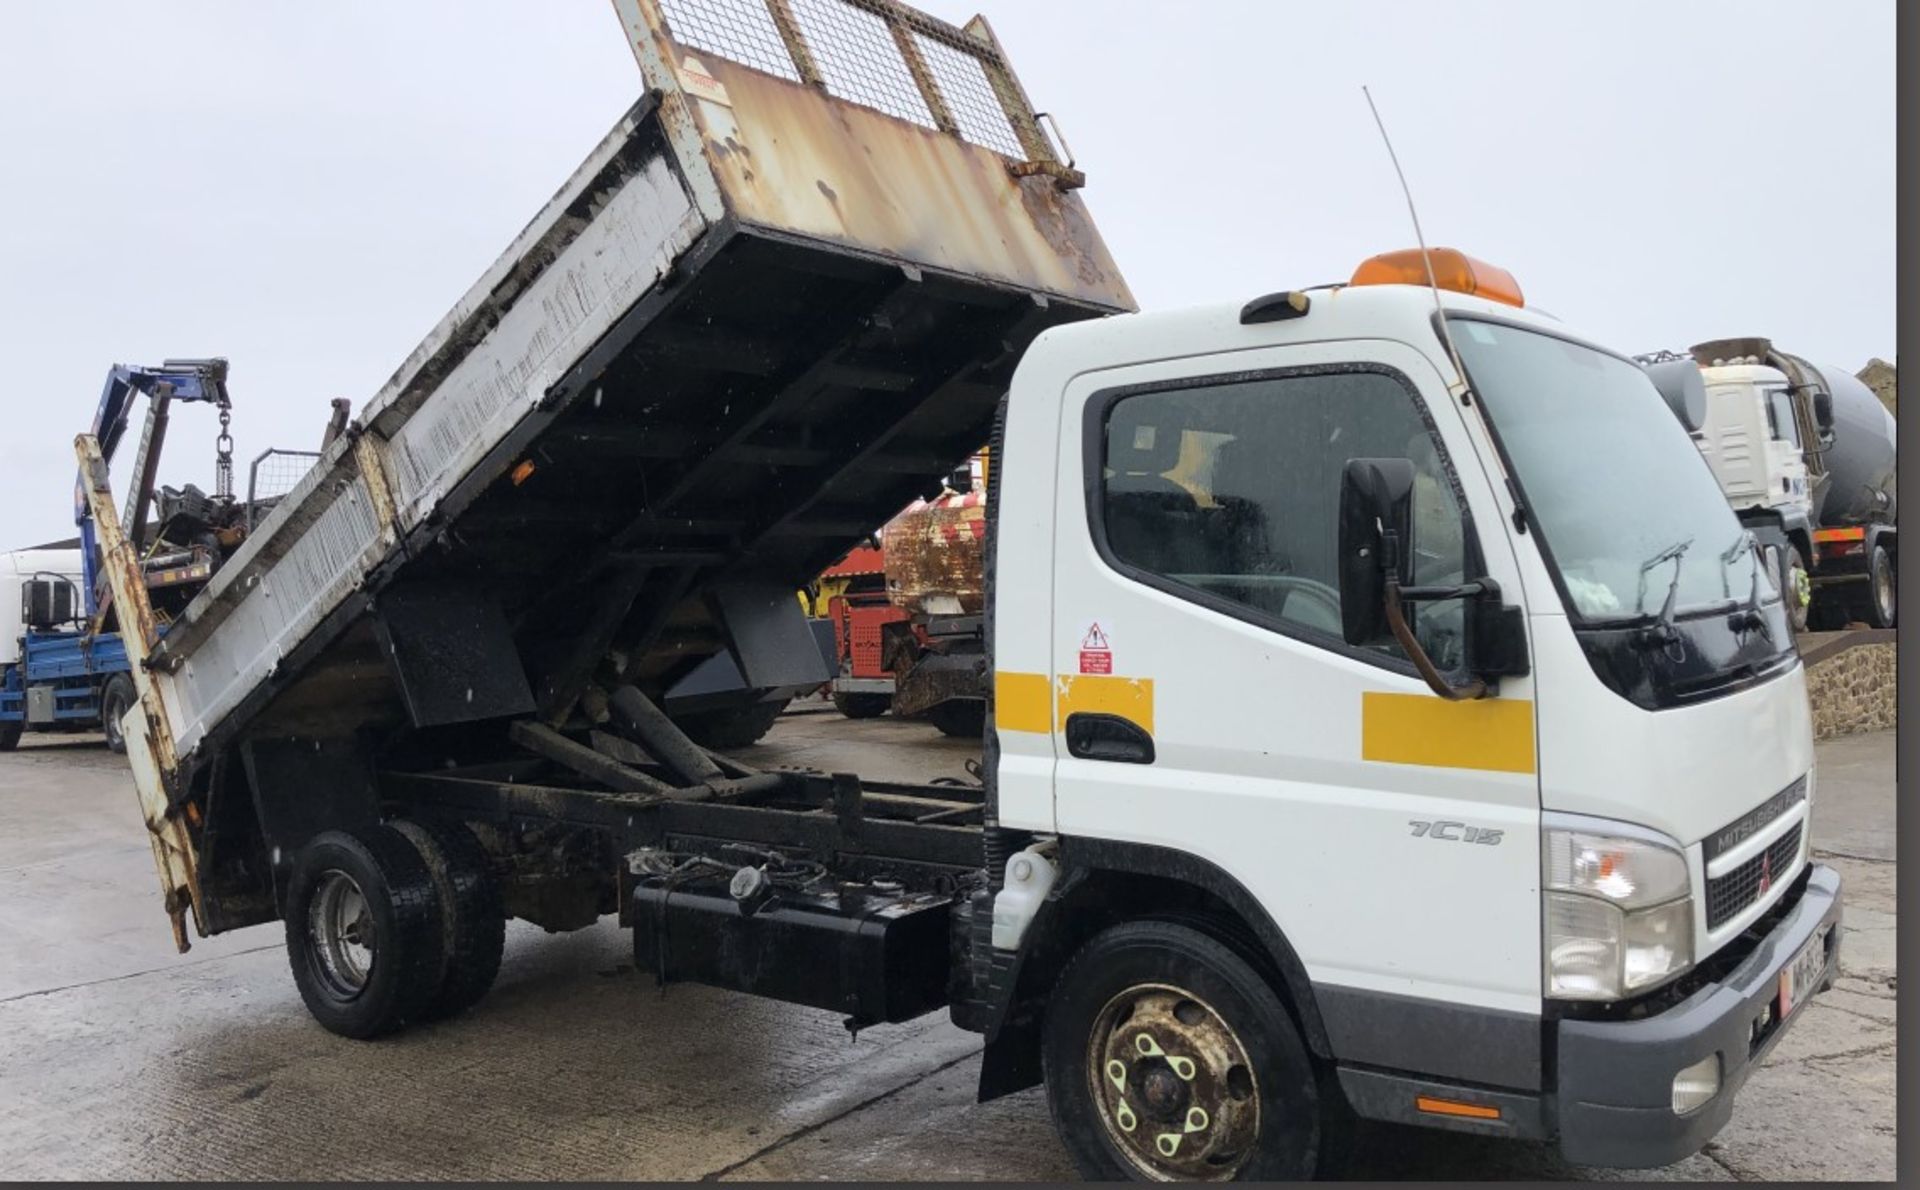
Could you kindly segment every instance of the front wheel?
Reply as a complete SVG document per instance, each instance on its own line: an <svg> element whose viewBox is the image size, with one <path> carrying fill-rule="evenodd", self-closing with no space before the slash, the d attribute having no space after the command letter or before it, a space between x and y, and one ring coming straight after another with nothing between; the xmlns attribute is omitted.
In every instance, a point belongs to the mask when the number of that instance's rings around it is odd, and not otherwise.
<svg viewBox="0 0 1920 1190"><path fill-rule="evenodd" d="M1777 573L1784 607L1788 616L1791 631L1798 635L1809 630L1812 593L1810 574L1804 557L1797 547L1790 545L1779 551Z"/></svg>
<svg viewBox="0 0 1920 1190"><path fill-rule="evenodd" d="M1346 1112L1335 1088L1323 1083L1284 1004L1268 982L1228 945L1186 925L1148 920L1115 926L1096 936L1072 959L1049 1001L1043 1041L1044 1082L1057 1129L1084 1177L1101 1180L1299 1180L1327 1174L1337 1163Z"/></svg>
<svg viewBox="0 0 1920 1190"><path fill-rule="evenodd" d="M137 699L132 679L126 673L115 673L104 684L100 697L102 731L109 749L116 754L125 754L127 746L122 721Z"/></svg>

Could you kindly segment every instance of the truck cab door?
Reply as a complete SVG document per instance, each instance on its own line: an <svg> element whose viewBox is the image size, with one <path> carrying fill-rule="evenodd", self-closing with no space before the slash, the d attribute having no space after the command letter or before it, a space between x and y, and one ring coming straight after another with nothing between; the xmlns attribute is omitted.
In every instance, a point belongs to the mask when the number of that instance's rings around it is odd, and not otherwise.
<svg viewBox="0 0 1920 1190"><path fill-rule="evenodd" d="M1364 996L1419 996L1537 1015L1540 995L1538 806L1531 679L1502 678L1495 698L1451 703L1432 694L1397 647L1357 649L1342 640L1337 536L1341 471L1353 457L1414 460L1416 584L1493 577L1510 606L1523 606L1521 575L1471 433L1428 356L1395 341L1345 341L1262 348L1082 374L1067 386L1059 431L1051 640L1056 754L1054 811L1059 833L1168 849L1225 872L1267 908L1317 985ZM1465 605L1457 601L1421 607L1413 626L1440 668L1466 677Z"/></svg>

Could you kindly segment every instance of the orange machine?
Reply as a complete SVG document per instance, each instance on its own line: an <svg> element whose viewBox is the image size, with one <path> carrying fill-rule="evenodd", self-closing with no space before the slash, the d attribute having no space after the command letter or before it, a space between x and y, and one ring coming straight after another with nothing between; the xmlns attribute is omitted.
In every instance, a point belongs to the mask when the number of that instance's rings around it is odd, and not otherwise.
<svg viewBox="0 0 1920 1190"><path fill-rule="evenodd" d="M957 736L978 735L984 724L985 699L983 635L986 458L983 453L953 475L936 499L915 501L881 529L879 546L861 545L820 577L834 631L839 672L831 685L836 706L850 718L871 718L890 711L901 718L925 717L944 733Z"/></svg>

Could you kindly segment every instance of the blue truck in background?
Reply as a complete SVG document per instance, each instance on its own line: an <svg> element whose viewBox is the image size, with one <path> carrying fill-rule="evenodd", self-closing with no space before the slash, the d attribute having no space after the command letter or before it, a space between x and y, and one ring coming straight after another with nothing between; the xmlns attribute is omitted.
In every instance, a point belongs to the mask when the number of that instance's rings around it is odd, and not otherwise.
<svg viewBox="0 0 1920 1190"><path fill-rule="evenodd" d="M91 430L109 461L132 425L137 398L146 397L147 411L133 464L132 498L122 520L141 553L141 566L163 631L167 618L179 612L242 538L259 505L251 488L245 503L234 499L226 360L170 360L158 367L113 366L102 391ZM0 751L14 749L25 732L101 731L114 752L125 751L120 722L137 700L126 654L111 613L110 588L102 580L91 514L77 482L73 510L80 535L74 541L0 554ZM180 490L155 486L159 461L174 403L207 403L219 411L214 495L208 496L190 483Z"/></svg>
<svg viewBox="0 0 1920 1190"><path fill-rule="evenodd" d="M25 731L103 731L116 752L124 749L117 722L135 702L125 649L116 633L91 633L84 613L82 555L77 545L58 544L0 555L0 751L16 747Z"/></svg>

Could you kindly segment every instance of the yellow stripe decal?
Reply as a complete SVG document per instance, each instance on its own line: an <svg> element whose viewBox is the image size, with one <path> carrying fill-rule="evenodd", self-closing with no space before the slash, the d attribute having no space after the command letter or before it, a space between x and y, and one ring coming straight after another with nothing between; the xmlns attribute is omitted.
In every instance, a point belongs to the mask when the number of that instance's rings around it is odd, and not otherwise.
<svg viewBox="0 0 1920 1190"><path fill-rule="evenodd" d="M997 729L1048 734L1052 732L1051 701L1049 697L1048 680L1046 674L995 671L995 721Z"/></svg>
<svg viewBox="0 0 1920 1190"><path fill-rule="evenodd" d="M1153 679L1100 675L1063 675L1058 678L1057 697L1057 722L1063 725L1069 715L1082 712L1107 714L1130 720L1151 735L1154 729Z"/></svg>
<svg viewBox="0 0 1920 1190"><path fill-rule="evenodd" d="M1532 774L1536 769L1533 707L1530 701L1498 698L1451 702L1434 696L1363 692L1362 757L1367 761Z"/></svg>

